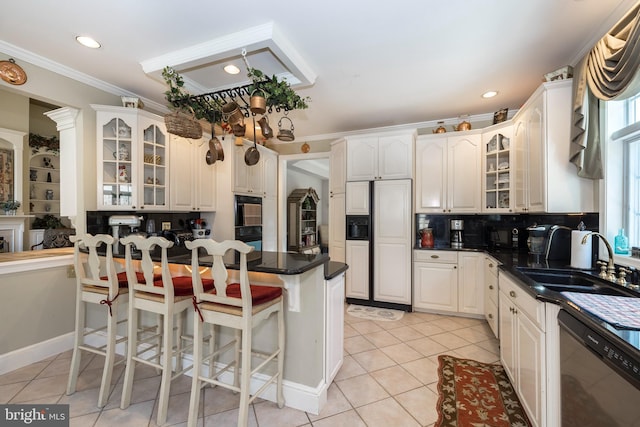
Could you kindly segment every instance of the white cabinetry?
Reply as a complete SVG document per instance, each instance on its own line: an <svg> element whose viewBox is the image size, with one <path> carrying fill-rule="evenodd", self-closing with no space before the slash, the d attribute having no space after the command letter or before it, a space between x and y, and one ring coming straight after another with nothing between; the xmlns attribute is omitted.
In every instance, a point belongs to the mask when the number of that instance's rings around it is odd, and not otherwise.
<svg viewBox="0 0 640 427"><path fill-rule="evenodd" d="M451 136L433 135L419 136L416 142L415 168L416 172L415 201L416 213L477 213L481 211L481 161L482 135L478 133L463 132L465 134Z"/></svg>
<svg viewBox="0 0 640 427"><path fill-rule="evenodd" d="M487 255L485 255L484 260L484 309L485 317L492 331L497 339L499 336L498 298L498 261Z"/></svg>
<svg viewBox="0 0 640 427"><path fill-rule="evenodd" d="M170 135L171 155L170 168L171 196L171 209L175 211L216 211L216 164L208 165L205 159L208 148L209 135L205 135L197 140L180 137L176 135Z"/></svg>
<svg viewBox="0 0 640 427"><path fill-rule="evenodd" d="M325 340L326 344L325 355L325 374L324 376L326 384L331 384L342 364L343 360L344 316L345 272L340 274L326 281L325 286Z"/></svg>
<svg viewBox="0 0 640 427"><path fill-rule="evenodd" d="M415 132L392 135L372 135L352 137L347 137L347 181L368 181L386 179L395 179L412 178L412 169Z"/></svg>
<svg viewBox="0 0 640 427"><path fill-rule="evenodd" d="M482 253L451 251L427 250L414 250L414 284L413 288L414 296L414 308L419 309L478 315L483 313L483 289L484 281L482 276L484 265L484 257Z"/></svg>
<svg viewBox="0 0 640 427"><path fill-rule="evenodd" d="M369 181L359 181L355 182L347 182L346 187L346 215L368 215L370 210Z"/></svg>
<svg viewBox="0 0 640 427"><path fill-rule="evenodd" d="M167 160L168 156L167 135L162 118L139 109L98 105L91 105L96 110L97 134L97 205L100 210L147 209L166 210L168 206L168 183Z"/></svg>
<svg viewBox="0 0 640 427"><path fill-rule="evenodd" d="M483 212L490 213L508 213L513 211L513 182L514 182L513 169L514 163L511 152L512 128L509 123L508 125L498 125L484 130L483 136L483 145L484 149L483 162Z"/></svg>
<svg viewBox="0 0 640 427"><path fill-rule="evenodd" d="M369 268L369 241L356 241L350 240L346 242L346 264L350 266L346 276L346 297L350 298L365 299L369 299L369 277L370 273Z"/></svg>
<svg viewBox="0 0 640 427"><path fill-rule="evenodd" d="M501 351L500 358L521 402L534 426L546 426L546 377L545 304L530 296L512 280L504 274L499 274L500 347Z"/></svg>
<svg viewBox="0 0 640 427"><path fill-rule="evenodd" d="M345 216L345 194L346 172L346 141L343 139L331 143L329 189L330 189L329 200L329 255L332 260L342 262L346 261L345 234L346 225Z"/></svg>
<svg viewBox="0 0 640 427"><path fill-rule="evenodd" d="M596 210L594 194L595 181L578 177L576 167L569 162L571 117L571 80L545 83L538 88L516 115L513 120L513 139L515 154L515 209L519 212L542 212L555 213L578 212L592 212Z"/></svg>

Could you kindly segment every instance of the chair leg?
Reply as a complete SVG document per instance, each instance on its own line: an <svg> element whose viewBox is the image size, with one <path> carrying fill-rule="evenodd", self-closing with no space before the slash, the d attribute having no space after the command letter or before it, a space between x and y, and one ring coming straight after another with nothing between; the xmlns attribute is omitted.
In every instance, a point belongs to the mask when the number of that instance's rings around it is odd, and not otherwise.
<svg viewBox="0 0 640 427"><path fill-rule="evenodd" d="M98 407L104 407L108 399L111 386L111 381L114 365L116 337L117 330L118 308L117 304L114 304L113 309L114 315L110 315L108 309L106 309L107 323L107 342L105 352L105 362L103 370L102 380L98 400Z"/></svg>
<svg viewBox="0 0 640 427"><path fill-rule="evenodd" d="M210 338L208 343L208 347L209 355L212 355L215 351L215 332L216 326L213 324L209 324L209 334ZM209 368L209 378L213 377L215 370L215 362L214 357L209 357L208 370ZM194 313L194 317L196 317L195 315Z"/></svg>
<svg viewBox="0 0 640 427"><path fill-rule="evenodd" d="M82 300L82 296L77 294L74 341L74 345L66 393L68 395L73 394L76 390L77 381L81 360L81 351L79 347L83 342L83 338L85 322L85 304Z"/></svg>
<svg viewBox="0 0 640 427"><path fill-rule="evenodd" d="M177 319L176 323L177 329L176 337L175 366L175 371L178 372L182 370L183 364L182 356L183 337L182 339L184 329L183 327L184 319L186 316L186 310L177 314Z"/></svg>
<svg viewBox="0 0 640 427"><path fill-rule="evenodd" d="M282 409L284 405L283 384L284 353L285 351L285 334L284 313L284 309L282 301L280 304L280 309L277 314L278 328L278 341L279 353L277 362L278 368L277 391L277 403L279 408Z"/></svg>
<svg viewBox="0 0 640 427"><path fill-rule="evenodd" d="M132 359L137 353L138 322L139 320L138 316L139 312L134 307L132 302L129 303L128 318L128 351L126 357L126 364L121 401L121 409L125 409L130 405L136 362Z"/></svg>
<svg viewBox="0 0 640 427"><path fill-rule="evenodd" d="M157 420L157 424L160 425L165 424L167 415L168 405L170 386L172 374L173 324L173 314L170 312L164 314L163 331L162 364L162 374L159 398Z"/></svg>
<svg viewBox="0 0 640 427"><path fill-rule="evenodd" d="M234 370L234 387L240 387L240 357L241 339L243 335L244 335L240 329L236 329L235 332L234 360L235 365Z"/></svg>
<svg viewBox="0 0 640 427"><path fill-rule="evenodd" d="M241 386L240 384L241 392L239 408L238 426L247 426L248 420L249 403L250 395L250 383L252 367L251 364L251 354L252 336L251 331L243 330L242 333L242 353L241 357L242 359Z"/></svg>
<svg viewBox="0 0 640 427"><path fill-rule="evenodd" d="M200 381L202 366L202 347L203 325L198 316L194 314L193 339L193 360L192 383L189 408L188 421L187 427L195 427L197 423L200 397Z"/></svg>

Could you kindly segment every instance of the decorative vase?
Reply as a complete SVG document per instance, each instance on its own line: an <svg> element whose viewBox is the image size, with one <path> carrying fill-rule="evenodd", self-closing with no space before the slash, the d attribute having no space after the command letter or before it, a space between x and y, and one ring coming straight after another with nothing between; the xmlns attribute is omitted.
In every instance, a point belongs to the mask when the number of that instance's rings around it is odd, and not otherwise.
<svg viewBox="0 0 640 427"><path fill-rule="evenodd" d="M17 212L17 209L9 209L11 210L6 210L4 211L5 215L10 216L15 216Z"/></svg>

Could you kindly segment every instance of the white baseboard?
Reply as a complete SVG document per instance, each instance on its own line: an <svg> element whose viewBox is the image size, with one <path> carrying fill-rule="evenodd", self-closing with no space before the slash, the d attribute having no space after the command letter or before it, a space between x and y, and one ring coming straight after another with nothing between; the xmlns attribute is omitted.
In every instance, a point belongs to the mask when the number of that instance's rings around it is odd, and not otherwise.
<svg viewBox="0 0 640 427"><path fill-rule="evenodd" d="M71 332L66 334L55 337L40 343L35 344L9 352L0 356L0 375L13 371L58 354L73 349L74 332Z"/></svg>
<svg viewBox="0 0 640 427"><path fill-rule="evenodd" d="M55 355L72 349L74 333L73 332L33 345L22 348L0 356L0 375L23 367ZM327 390L329 385L322 380L317 386L313 387L289 381L283 380L283 392L285 399L285 406L317 415L326 403L327 399ZM272 402L276 402L276 391L275 384L270 384L259 397ZM267 375L253 375L251 382L251 391L255 392L267 381ZM102 331L101 334L105 337L103 341L95 335L87 337L86 343L95 346L103 345L106 341L106 335ZM224 374L220 377L221 381L231 384L233 380L233 371ZM183 357L183 366L188 366L192 364L192 355L188 354ZM124 355L125 347L123 342L116 346L116 354ZM191 370L184 374L191 377ZM208 368L205 364L204 369L206 375ZM141 345L140 350L144 349Z"/></svg>

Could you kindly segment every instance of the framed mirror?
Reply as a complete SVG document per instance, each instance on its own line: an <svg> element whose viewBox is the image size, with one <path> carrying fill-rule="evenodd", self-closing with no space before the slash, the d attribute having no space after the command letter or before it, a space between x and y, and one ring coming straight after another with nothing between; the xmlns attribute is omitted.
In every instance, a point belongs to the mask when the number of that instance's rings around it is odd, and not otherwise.
<svg viewBox="0 0 640 427"><path fill-rule="evenodd" d="M11 200L17 200L24 203L23 186L23 162L24 142L26 133L4 128L0 128L0 202ZM18 210L22 213L22 208Z"/></svg>

